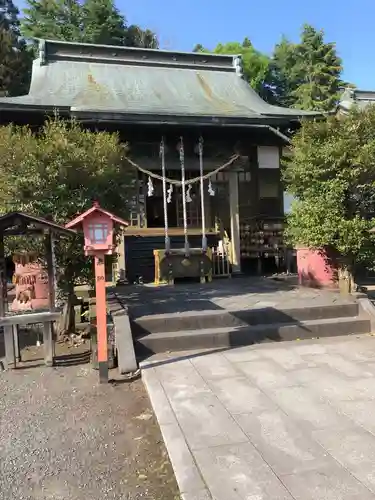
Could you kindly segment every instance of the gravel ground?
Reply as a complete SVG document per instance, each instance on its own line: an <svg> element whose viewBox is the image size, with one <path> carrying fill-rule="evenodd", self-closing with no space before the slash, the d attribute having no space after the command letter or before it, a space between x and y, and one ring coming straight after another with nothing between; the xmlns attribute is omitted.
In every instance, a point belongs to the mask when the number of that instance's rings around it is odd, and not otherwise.
<svg viewBox="0 0 375 500"><path fill-rule="evenodd" d="M91 369L90 365L49 368L37 366L30 368L24 366L19 369L0 373L0 500L136 500L140 499L159 500L176 500L180 498L170 462L141 379L130 383L118 383L98 386L98 372Z"/></svg>

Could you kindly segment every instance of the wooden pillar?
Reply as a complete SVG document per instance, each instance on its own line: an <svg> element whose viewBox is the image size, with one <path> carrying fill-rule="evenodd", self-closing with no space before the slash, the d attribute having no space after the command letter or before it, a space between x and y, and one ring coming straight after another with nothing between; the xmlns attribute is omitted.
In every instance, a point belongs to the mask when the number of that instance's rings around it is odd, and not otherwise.
<svg viewBox="0 0 375 500"><path fill-rule="evenodd" d="M125 238L124 233L121 229L120 239L116 250L117 256L117 260L115 264L116 270L115 275L116 273L116 281L122 284L126 282L126 271L125 248Z"/></svg>
<svg viewBox="0 0 375 500"><path fill-rule="evenodd" d="M231 234L232 256L232 270L233 274L240 273L241 271L240 239L239 216L239 208L238 171L229 171L229 196L230 214Z"/></svg>
<svg viewBox="0 0 375 500"><path fill-rule="evenodd" d="M12 325L8 326L4 326L3 329L4 333L5 353L6 361L8 368L15 368L16 366L16 355L14 342L13 327Z"/></svg>
<svg viewBox="0 0 375 500"><path fill-rule="evenodd" d="M45 234L45 250L47 266L48 278L49 305L50 312L51 311L55 310L56 304L55 305L56 297L55 269L53 254L53 235L52 231L48 230Z"/></svg>
<svg viewBox="0 0 375 500"><path fill-rule="evenodd" d="M18 325L14 325L13 328L13 338L14 342L15 358L17 363L21 361L21 354L19 344L19 329Z"/></svg>
<svg viewBox="0 0 375 500"><path fill-rule="evenodd" d="M48 321L43 324L43 338L44 354L45 366L53 366L54 362L54 349L53 326L53 322Z"/></svg>
<svg viewBox="0 0 375 500"><path fill-rule="evenodd" d="M7 288L6 273L6 269L4 251L4 235L0 233L0 317L4 317L7 310Z"/></svg>
<svg viewBox="0 0 375 500"><path fill-rule="evenodd" d="M96 293L96 310L97 332L98 359L99 369L99 377L100 383L108 383L108 352L107 329L106 304L105 266L104 261L104 254L99 255L95 255L95 273L96 287L95 285Z"/></svg>

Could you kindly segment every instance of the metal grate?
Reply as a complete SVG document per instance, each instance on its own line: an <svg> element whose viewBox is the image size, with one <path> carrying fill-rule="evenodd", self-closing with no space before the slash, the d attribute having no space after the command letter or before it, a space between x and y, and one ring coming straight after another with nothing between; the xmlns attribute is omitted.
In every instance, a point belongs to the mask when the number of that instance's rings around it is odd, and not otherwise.
<svg viewBox="0 0 375 500"><path fill-rule="evenodd" d="M222 240L220 240L218 246L211 248L212 254L212 273L213 277L231 277L231 272L229 258L229 242L225 242Z"/></svg>

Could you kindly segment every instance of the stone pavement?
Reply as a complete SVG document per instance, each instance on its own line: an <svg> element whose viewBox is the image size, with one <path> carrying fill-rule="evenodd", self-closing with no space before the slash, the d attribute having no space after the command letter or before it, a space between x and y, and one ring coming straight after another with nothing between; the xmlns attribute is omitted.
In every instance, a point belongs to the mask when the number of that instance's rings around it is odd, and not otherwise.
<svg viewBox="0 0 375 500"><path fill-rule="evenodd" d="M142 375L161 429L184 500L375 500L375 338L370 335L256 345L232 350L209 353L179 353L180 358L154 359L144 366Z"/></svg>
<svg viewBox="0 0 375 500"><path fill-rule="evenodd" d="M275 280L270 278L243 277L230 279L215 280L211 283L203 284L194 283L171 286L135 285L117 287L113 290L119 297L124 299L129 309L130 316L136 318L143 316L176 313L183 315L194 312L201 313L217 310L237 311L252 308L264 308L287 309L312 306L321 306L352 302L354 299L350 297L344 298L337 292L300 287L294 281L287 279Z"/></svg>

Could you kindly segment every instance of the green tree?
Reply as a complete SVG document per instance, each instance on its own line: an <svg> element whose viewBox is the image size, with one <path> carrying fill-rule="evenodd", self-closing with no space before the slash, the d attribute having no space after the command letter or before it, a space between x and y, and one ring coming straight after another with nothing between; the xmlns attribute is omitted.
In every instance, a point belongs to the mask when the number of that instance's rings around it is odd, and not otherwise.
<svg viewBox="0 0 375 500"><path fill-rule="evenodd" d="M0 95L14 95L27 94L31 71L31 56L26 45L25 41L21 39L19 28L18 10L11 0L0 0Z"/></svg>
<svg viewBox="0 0 375 500"><path fill-rule="evenodd" d="M308 110L314 109L325 111L330 111L334 109L339 99L340 93L340 88L343 84L341 78L342 62L337 53L334 43L324 41L324 32L307 24L303 26L300 43L291 43L284 37L275 48L271 63L272 83L276 98L280 104Z"/></svg>
<svg viewBox="0 0 375 500"><path fill-rule="evenodd" d="M294 104L296 99L293 95L293 91L295 90L295 82L296 78L294 72L296 65L296 44L291 43L284 36L278 45L276 44L270 66L270 79L275 101L280 105L290 107Z"/></svg>
<svg viewBox="0 0 375 500"><path fill-rule="evenodd" d="M370 257L374 263L375 247L368 230L374 226L375 206L375 107L370 107L366 111L353 110L348 117L343 119L333 116L321 121L305 121L292 140L291 154L284 159L284 179L289 193L296 198L288 218L287 236L293 245L302 245L318 249L330 249L335 254L340 256L341 267L351 274L356 264Z"/></svg>
<svg viewBox="0 0 375 500"><path fill-rule="evenodd" d="M126 22L124 17L115 6L113 0L86 0L82 7L82 41L89 43L95 43L109 45L124 45L127 33Z"/></svg>
<svg viewBox="0 0 375 500"><path fill-rule="evenodd" d="M125 44L126 46L143 48L158 49L159 47L159 43L157 38L155 34L151 30L147 29L143 29L136 25L131 25L127 27L124 45Z"/></svg>
<svg viewBox="0 0 375 500"><path fill-rule="evenodd" d="M78 0L27 0L27 7L23 11L24 15L21 26L23 35L28 39L43 38L56 40L81 41L81 33L82 29L81 20L81 6Z"/></svg>
<svg viewBox="0 0 375 500"><path fill-rule="evenodd" d="M128 200L132 193L132 181L134 174L129 168L124 158L126 152L117 135L103 132L93 132L83 129L75 122L68 123L58 119L53 119L46 122L39 134L34 134L29 127L17 128L11 125L0 127L0 212L6 212L16 210L25 212L33 215L48 216L58 223L65 224L78 213L90 207L95 199L103 206L121 216L127 217ZM92 275L92 265L88 259L83 256L83 244L81 235L71 239L62 239L57 242L56 256L61 276L60 284L67 297L71 297L74 284L88 282ZM11 249L24 248L25 244L34 246L37 242L31 239L11 240Z"/></svg>
<svg viewBox="0 0 375 500"><path fill-rule="evenodd" d="M101 44L153 48L158 48L158 42L154 33L134 25L128 26L125 16L116 8L113 0L86 0L82 3L78 0L27 0L27 6L24 10L24 17L22 21L22 32L28 39L39 38Z"/></svg>
<svg viewBox="0 0 375 500"><path fill-rule="evenodd" d="M212 52L216 54L224 54L241 55L244 77L247 82L263 97L269 99L273 96L268 86L270 73L270 59L264 54L256 50L249 39L246 37L242 43L236 42L231 42L223 44L218 44ZM210 52L200 44L197 44L194 49L195 52Z"/></svg>

